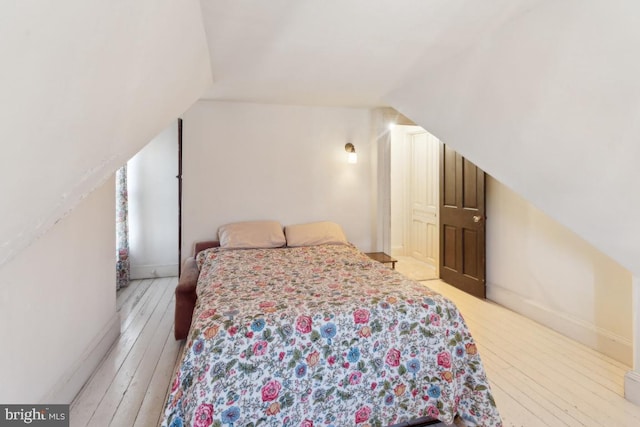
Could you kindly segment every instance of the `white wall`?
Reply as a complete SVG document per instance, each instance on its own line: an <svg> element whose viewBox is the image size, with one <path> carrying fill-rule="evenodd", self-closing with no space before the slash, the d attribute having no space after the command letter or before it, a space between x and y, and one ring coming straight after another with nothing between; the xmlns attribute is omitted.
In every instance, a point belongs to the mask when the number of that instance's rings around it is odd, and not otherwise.
<svg viewBox="0 0 640 427"><path fill-rule="evenodd" d="M74 211L59 222L44 236L0 269L0 340L2 347L0 354L0 403L69 403L91 373L119 332L115 303L115 213L114 180L110 179L82 201Z"/></svg>
<svg viewBox="0 0 640 427"><path fill-rule="evenodd" d="M184 186L184 255L190 253L194 241L214 237L218 226L226 222L256 219L277 219L286 224L330 218L343 224L349 238L365 251L371 247L371 198L367 195L378 178L368 176L367 153L374 150L367 148L367 110L269 105L223 102L199 102L184 115ZM631 273L496 181L489 177L487 184L488 234L488 295L493 299L625 363L630 363L631 312L630 293ZM347 128L362 136L353 139L360 157L358 165L347 165L342 141ZM391 200L400 189L392 185ZM358 197L342 197L344 192ZM345 181L348 176L359 181Z"/></svg>
<svg viewBox="0 0 640 427"><path fill-rule="evenodd" d="M549 215L575 232L635 274L640 274L640 226L637 213L640 209L640 170L635 162L640 156L638 113L640 109L640 56L633 54L640 49L639 1L590 1L567 0L540 2L525 13L509 20L496 30L477 40L476 45L461 53L431 64L427 54L404 79L405 85L387 96L388 102Z"/></svg>
<svg viewBox="0 0 640 427"><path fill-rule="evenodd" d="M2 134L0 165L0 334L3 345L0 355L0 401L8 403L70 401L120 330L115 314L114 237L114 181L103 185L113 172L193 103L211 85L211 72L199 0L143 0L135 2L84 0L71 0L57 3L28 0L0 2L0 127Z"/></svg>
<svg viewBox="0 0 640 427"><path fill-rule="evenodd" d="M546 215L498 181L487 176L486 188L487 204L487 298L506 306L620 361L630 365L632 356L632 340L631 273L568 229Z"/></svg>
<svg viewBox="0 0 640 427"><path fill-rule="evenodd" d="M178 179L178 125L176 120L157 136L128 162L128 188L131 274L132 279L155 277L176 276L178 272Z"/></svg>
<svg viewBox="0 0 640 427"><path fill-rule="evenodd" d="M375 208L372 197L371 134L371 113L368 109L291 106L225 102L199 101L183 115L183 257L191 254L194 241L215 238L218 227L224 223L246 220L275 219L284 225L321 220L330 220L341 224L349 240L362 250L372 249L372 231L376 226L373 212ZM344 144L352 141L358 154L358 164L348 164Z"/></svg>
<svg viewBox="0 0 640 427"><path fill-rule="evenodd" d="M134 2L87 0L70 0L62 2L25 1L0 2L0 99L0 128L3 132L0 165L0 266L40 237L82 199L192 104L211 85L211 72L199 0L142 0Z"/></svg>
<svg viewBox="0 0 640 427"><path fill-rule="evenodd" d="M487 298L503 305L586 345L629 365L632 359L632 276L630 272L571 231L536 208L503 184L487 175L486 189L487 223ZM394 170L403 167L401 159L406 153L398 147L405 126L397 126L391 132L393 142L390 146L392 228L398 217L393 214L394 204L400 203L403 186L394 181ZM392 247L401 247L402 243L392 229ZM379 173L384 175L384 166L380 165Z"/></svg>

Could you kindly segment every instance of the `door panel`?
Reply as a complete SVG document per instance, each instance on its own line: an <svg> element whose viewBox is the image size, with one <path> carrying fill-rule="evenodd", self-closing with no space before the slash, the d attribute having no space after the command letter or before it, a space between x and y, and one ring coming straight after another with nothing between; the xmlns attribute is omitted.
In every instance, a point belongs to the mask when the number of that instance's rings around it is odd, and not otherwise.
<svg viewBox="0 0 640 427"><path fill-rule="evenodd" d="M410 240L411 256L422 261L426 261L428 252L426 236L427 228L427 223L429 215L427 200L427 173L425 165L426 161L426 145L423 140L422 133L408 134L411 164L410 169L411 190L410 197L411 221Z"/></svg>
<svg viewBox="0 0 640 427"><path fill-rule="evenodd" d="M437 139L422 129L421 131L407 134L408 156L410 160L409 180L410 196L409 202L410 220L410 228L408 235L409 254L413 257L431 265L437 270L438 264L438 253L439 249L438 228L439 193L438 188L439 147L440 143Z"/></svg>
<svg viewBox="0 0 640 427"><path fill-rule="evenodd" d="M484 188L485 176L482 170L447 146L443 145L441 154L440 183L440 215L441 233L440 246L441 252L440 277L446 282L473 295L484 298L486 293L485 260L485 201Z"/></svg>
<svg viewBox="0 0 640 427"><path fill-rule="evenodd" d="M429 223L427 226L427 230L426 237L427 241L426 244L428 249L427 256L427 262L437 268L438 264L439 241L438 240L438 229L437 224Z"/></svg>
<svg viewBox="0 0 640 427"><path fill-rule="evenodd" d="M463 158L462 157L463 169L463 202L463 207L466 209L476 209L479 207L478 194L478 178L476 173L477 168L474 164Z"/></svg>
<svg viewBox="0 0 640 427"><path fill-rule="evenodd" d="M456 167L456 152L448 149L444 149L443 161L441 167L441 189L443 197L443 203L448 206L456 206L456 181L455 177Z"/></svg>
<svg viewBox="0 0 640 427"><path fill-rule="evenodd" d="M463 229L463 274L467 276L477 277L478 273L478 264L476 254L478 247L478 232L475 230Z"/></svg>
<svg viewBox="0 0 640 427"><path fill-rule="evenodd" d="M442 234L444 242L443 243L443 250L442 254L443 264L440 268L445 267L449 269L456 269L456 228L445 224L443 227L443 232Z"/></svg>

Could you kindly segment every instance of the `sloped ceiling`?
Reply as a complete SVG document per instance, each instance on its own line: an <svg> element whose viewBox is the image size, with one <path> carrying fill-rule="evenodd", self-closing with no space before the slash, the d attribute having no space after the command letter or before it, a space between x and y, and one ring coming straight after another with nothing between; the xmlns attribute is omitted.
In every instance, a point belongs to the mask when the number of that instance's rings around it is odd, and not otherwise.
<svg viewBox="0 0 640 427"><path fill-rule="evenodd" d="M635 1L469 0L404 0L399 2L362 0L272 0L258 3L230 0L146 0L135 2L107 2L96 0L49 2L25 0L0 4L0 127L3 131L0 164L0 266L45 231L198 98L273 103L344 106L393 106L426 128L635 273L640 272L640 223L635 219L640 200L634 184L640 181L632 160L638 157L639 72L640 8Z"/></svg>
<svg viewBox="0 0 640 427"><path fill-rule="evenodd" d="M199 2L195 0L144 0L132 2L89 0L70 0L61 2L25 1L0 2L0 126L2 130L0 164L0 267L45 232L76 205L80 200L103 182L120 166L191 105L211 84L210 67Z"/></svg>
<svg viewBox="0 0 640 427"><path fill-rule="evenodd" d="M546 213L575 232L635 274L640 274L640 223L637 212L640 208L640 169L637 164L640 154L640 62L637 54L640 50L640 3L631 1L611 2L567 0L560 2L549 2L515 18L496 31L485 35L465 54L434 66L414 68L403 84L386 97L390 103L450 144Z"/></svg>
<svg viewBox="0 0 640 427"><path fill-rule="evenodd" d="M230 0L201 1L215 85L203 98L263 102L338 106L387 106L384 96L400 84L416 63L423 63L425 56L437 63L468 49L480 36L500 26L513 16L524 12L539 1L509 0L495 0L488 2L469 0L404 0L399 2L362 0L334 0L312 1L272 0L265 2L246 2Z"/></svg>
<svg viewBox="0 0 640 427"><path fill-rule="evenodd" d="M392 106L435 134L558 221L573 230L636 274L640 273L640 223L635 212L640 208L640 192L635 189L640 173L634 162L640 153L637 134L640 126L640 59L640 5L632 0L605 2L593 0L510 0L476 1L472 0L338 1L289 1L249 2L201 0L214 84L203 98L278 103L354 106Z"/></svg>

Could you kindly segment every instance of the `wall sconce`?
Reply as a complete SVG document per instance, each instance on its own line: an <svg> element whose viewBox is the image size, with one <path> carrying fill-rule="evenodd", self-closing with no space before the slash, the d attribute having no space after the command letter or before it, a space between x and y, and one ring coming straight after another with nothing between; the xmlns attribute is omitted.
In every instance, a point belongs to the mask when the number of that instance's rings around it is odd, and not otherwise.
<svg viewBox="0 0 640 427"><path fill-rule="evenodd" d="M357 163L358 159L357 158L357 154L355 148L355 146L351 143L347 143L345 146L345 150L348 154L348 163L353 164Z"/></svg>

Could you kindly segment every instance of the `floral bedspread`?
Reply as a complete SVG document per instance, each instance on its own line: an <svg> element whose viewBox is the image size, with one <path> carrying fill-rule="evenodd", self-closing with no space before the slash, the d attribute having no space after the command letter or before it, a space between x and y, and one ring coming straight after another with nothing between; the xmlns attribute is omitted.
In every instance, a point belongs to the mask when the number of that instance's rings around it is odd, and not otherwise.
<svg viewBox="0 0 640 427"><path fill-rule="evenodd" d="M201 252L197 259L201 272L197 287L198 300L182 363L173 382L162 422L163 426L330 426L385 426L427 416L452 424L455 414L460 415L468 426L501 426L501 421L475 343L455 305L446 298L369 258L354 247L344 244L295 248L232 250L216 248Z"/></svg>

